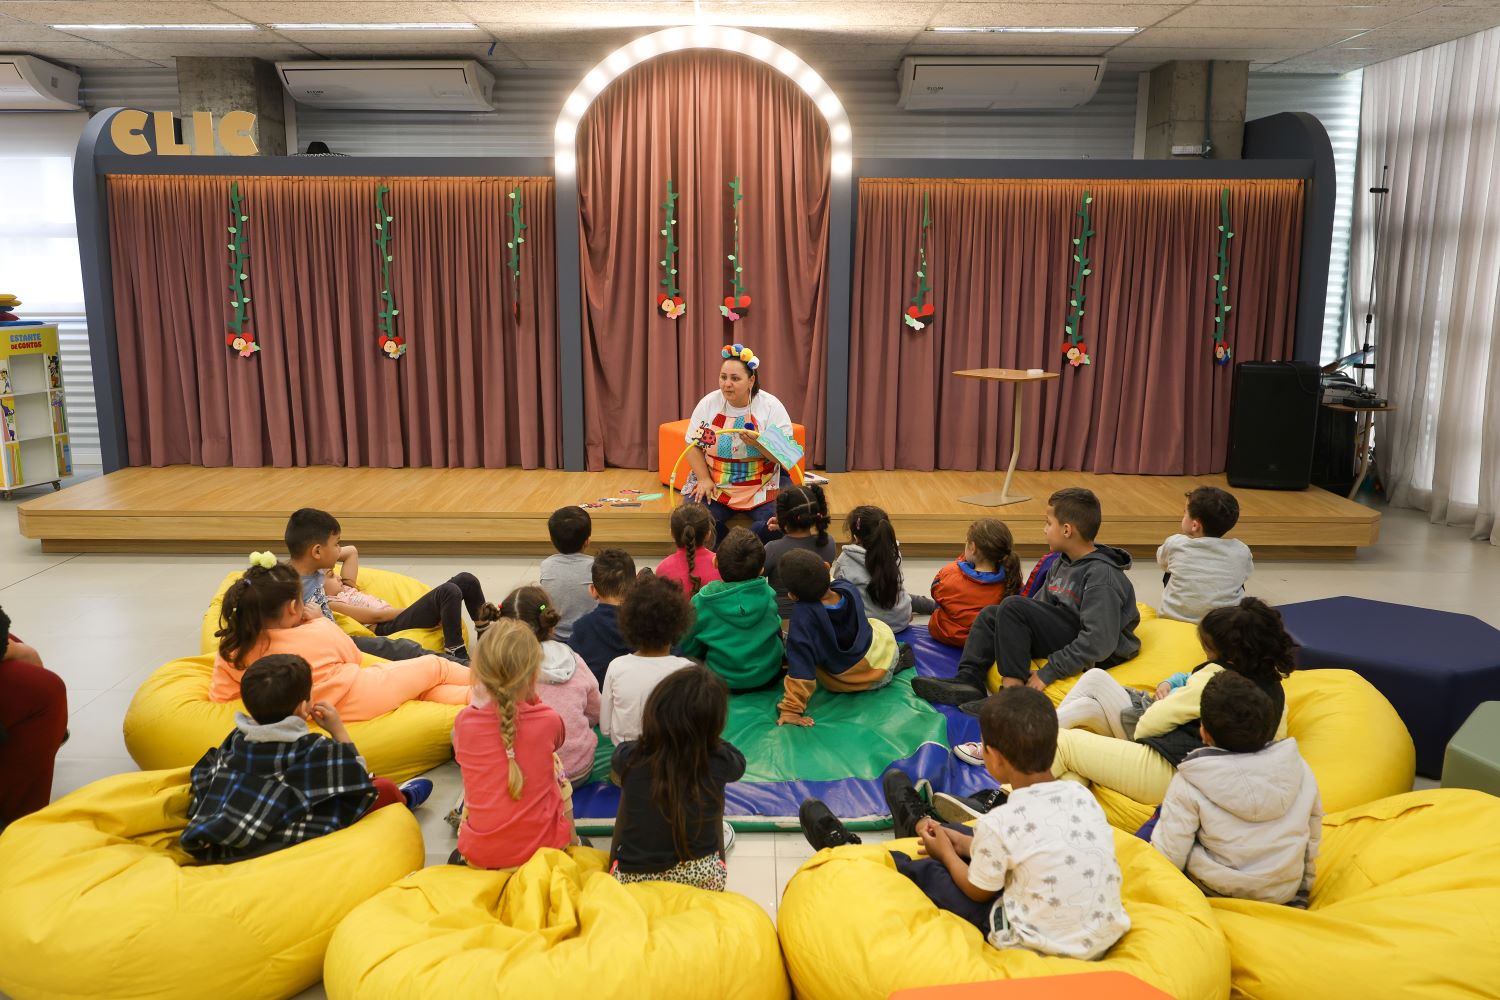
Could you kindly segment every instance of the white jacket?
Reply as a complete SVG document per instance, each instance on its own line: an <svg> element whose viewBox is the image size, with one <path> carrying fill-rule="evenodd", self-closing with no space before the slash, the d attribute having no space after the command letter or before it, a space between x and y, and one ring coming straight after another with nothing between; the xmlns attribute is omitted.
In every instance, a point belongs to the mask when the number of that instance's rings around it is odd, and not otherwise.
<svg viewBox="0 0 1500 1000"><path fill-rule="evenodd" d="M1234 753L1211 746L1195 751L1184 758L1167 790L1150 843L1198 884L1216 895L1281 904L1309 894L1313 882L1323 813L1315 777L1299 753L1294 738L1275 741L1257 753Z"/></svg>

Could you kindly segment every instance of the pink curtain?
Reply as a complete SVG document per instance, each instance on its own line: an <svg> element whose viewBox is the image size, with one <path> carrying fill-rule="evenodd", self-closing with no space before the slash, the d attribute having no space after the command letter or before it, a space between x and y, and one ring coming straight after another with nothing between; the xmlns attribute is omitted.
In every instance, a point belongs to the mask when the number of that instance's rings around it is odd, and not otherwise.
<svg viewBox="0 0 1500 1000"><path fill-rule="evenodd" d="M561 464L560 405L557 390L553 185L551 178L330 178L127 176L108 178L116 320L130 465L556 467ZM248 220L250 326L262 350L245 360L227 348L230 181L238 182ZM392 215L391 282L407 354L396 362L384 358L376 341L381 268L375 241L375 191L388 184L387 213ZM514 290L506 263L510 193L518 187L526 224L520 282Z"/></svg>
<svg viewBox="0 0 1500 1000"><path fill-rule="evenodd" d="M1025 396L1020 467L1112 473L1199 474L1224 469L1232 370L1213 363L1214 295L1221 189L1228 187L1234 237L1230 242L1228 341L1235 361L1290 357L1294 329L1302 211L1301 181L867 180L860 181L851 331L849 461L854 469L998 470L1009 461L1013 389L953 376L955 370L989 367L1061 369L1059 380L1020 387ZM1070 368L1062 354L1079 205L1086 190L1094 196L1083 331L1092 365ZM915 269L924 192L931 196L927 251L936 321L918 333L902 325L901 315L916 290Z"/></svg>
<svg viewBox="0 0 1500 1000"><path fill-rule="evenodd" d="M807 425L816 456L820 456L825 409L830 142L823 116L794 82L754 59L729 53L697 50L657 57L627 72L597 98L579 126L578 162L588 468L654 466L658 424L687 416L698 399L716 387L722 345L742 341L762 358L763 387L783 401L794 421ZM678 281L687 311L674 321L658 309L665 224L661 207L669 179L677 193ZM738 175L743 191L740 262L752 304L746 317L733 324L721 317L720 306L729 292L732 227L729 182Z"/></svg>

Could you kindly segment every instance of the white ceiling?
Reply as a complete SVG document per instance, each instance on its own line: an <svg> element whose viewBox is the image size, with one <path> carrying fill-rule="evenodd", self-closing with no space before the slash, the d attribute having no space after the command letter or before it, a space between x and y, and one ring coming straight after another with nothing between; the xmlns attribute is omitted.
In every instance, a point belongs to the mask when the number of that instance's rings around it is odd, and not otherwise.
<svg viewBox="0 0 1500 1000"><path fill-rule="evenodd" d="M919 54L1105 55L1114 69L1146 69L1170 59L1248 59L1252 69L1282 72L1343 72L1500 25L1500 0L1191 0L1187 2L1099 3L1068 0L689 0L150 0L0 0L0 52L25 52L77 67L171 65L174 56L253 56L265 59L455 57L478 59L496 70L583 69L647 30L701 19L756 30L791 48L826 75L845 69L894 69L903 55ZM53 30L51 24L209 23L225 22L284 23L474 22L478 29L457 31L259 31L243 33ZM945 35L924 31L930 26L1139 26L1136 35Z"/></svg>

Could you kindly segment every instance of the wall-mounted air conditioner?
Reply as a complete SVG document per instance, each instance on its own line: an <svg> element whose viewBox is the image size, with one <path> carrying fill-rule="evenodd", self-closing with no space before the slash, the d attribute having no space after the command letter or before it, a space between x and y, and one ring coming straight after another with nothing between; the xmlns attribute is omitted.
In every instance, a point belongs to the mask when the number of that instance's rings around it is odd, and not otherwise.
<svg viewBox="0 0 1500 1000"><path fill-rule="evenodd" d="M1098 89L1107 61L1103 58L1075 57L941 56L912 56L904 58L898 73L900 92L898 106L907 110L961 110L1056 109L1077 107L1092 99Z"/></svg>
<svg viewBox="0 0 1500 1000"><path fill-rule="evenodd" d="M278 73L287 92L300 104L323 108L381 110L491 111L494 76L473 60L432 60L428 61L304 61L276 63Z"/></svg>
<svg viewBox="0 0 1500 1000"><path fill-rule="evenodd" d="M33 56L18 55L0 55L0 111L44 111L77 110L81 107L77 100L80 79L77 74Z"/></svg>

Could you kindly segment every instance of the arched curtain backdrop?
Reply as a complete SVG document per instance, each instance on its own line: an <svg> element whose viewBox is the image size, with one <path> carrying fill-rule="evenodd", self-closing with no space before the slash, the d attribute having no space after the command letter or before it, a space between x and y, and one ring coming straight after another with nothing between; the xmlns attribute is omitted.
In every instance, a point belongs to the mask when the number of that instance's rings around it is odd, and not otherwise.
<svg viewBox="0 0 1500 1000"><path fill-rule="evenodd" d="M783 401L794 420L807 426L819 462L825 421L830 141L825 119L796 83L753 58L719 51L689 50L651 59L618 78L595 100L580 123L577 143L587 464L589 468L654 466L657 425L686 416L703 394L716 387L722 345L739 340L751 346L764 361L765 388ZM664 223L661 208L669 178L677 192L678 281L687 311L674 322L658 310ZM732 229L728 182L738 174L742 182L741 257L752 305L746 318L731 325L718 310L728 290Z"/></svg>
<svg viewBox="0 0 1500 1000"><path fill-rule="evenodd" d="M1021 468L1135 474L1201 474L1224 469L1232 368L1214 364L1212 335L1221 189L1230 188L1234 238L1230 242L1228 339L1235 360L1290 358L1293 343L1303 205L1301 180L1205 181L959 180L864 179L860 181L851 319L850 468L996 470L1009 463L1013 390L950 375L955 370L988 367L1061 369L1059 380L1025 388ZM1062 354L1080 202L1086 189L1093 197L1083 334L1093 365L1071 369ZM923 192L931 192L927 255L937 322L918 333L902 325L901 315L914 291Z"/></svg>
<svg viewBox="0 0 1500 1000"><path fill-rule="evenodd" d="M130 465L425 467L559 467L561 454L557 359L554 195L552 178L455 178L130 176L108 178L110 236L118 346ZM250 324L262 351L243 360L224 344L228 304L228 207L230 181L238 182L248 217ZM376 314L381 286L374 197L382 182L393 223L391 281L408 353L393 362L379 352ZM506 248L510 192L519 184L526 224L517 322Z"/></svg>

